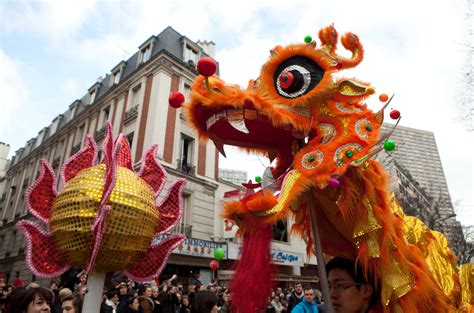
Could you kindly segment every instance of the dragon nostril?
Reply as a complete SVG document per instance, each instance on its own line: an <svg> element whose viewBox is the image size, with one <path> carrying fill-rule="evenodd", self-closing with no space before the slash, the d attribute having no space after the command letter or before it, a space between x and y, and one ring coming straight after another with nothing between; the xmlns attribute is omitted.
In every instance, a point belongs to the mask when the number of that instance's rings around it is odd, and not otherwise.
<svg viewBox="0 0 474 313"><path fill-rule="evenodd" d="M288 89L292 84L294 80L294 76L293 73L289 72L283 72L279 77L279 81L281 88L286 89Z"/></svg>

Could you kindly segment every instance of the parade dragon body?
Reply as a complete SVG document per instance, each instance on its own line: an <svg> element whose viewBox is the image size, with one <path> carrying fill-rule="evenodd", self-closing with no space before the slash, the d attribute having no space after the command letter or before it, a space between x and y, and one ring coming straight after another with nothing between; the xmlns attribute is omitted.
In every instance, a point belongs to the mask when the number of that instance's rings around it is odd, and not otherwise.
<svg viewBox="0 0 474 313"><path fill-rule="evenodd" d="M27 248L26 259L31 270L37 277L57 277L73 266L81 267L91 273L105 273L111 271L125 271L126 275L137 281L146 281L160 273L172 251L185 239L184 235L178 234L168 236L159 243L151 243L155 237L168 231L180 220L182 213L182 191L186 183L185 179L179 179L171 185L166 196L157 206L155 202L165 183L167 175L165 170L156 160L157 147L153 146L146 152L141 162L141 168L138 174L134 172L129 143L124 135L120 134L115 141L112 137L112 127L108 122L105 127L104 152L104 162L97 164L97 146L92 136L86 135L84 148L67 160L62 167L61 175L64 187L61 192L57 192L57 182L55 173L46 160L40 161L40 172L37 179L27 191L25 197L26 206L33 215L46 224L46 229L35 222L27 220L20 221L18 225L27 239Z"/></svg>
<svg viewBox="0 0 474 313"><path fill-rule="evenodd" d="M240 262L233 285L234 303L238 312L253 312L253 308L265 305L270 288L271 271L268 265L271 236L271 224L292 214L295 220L292 232L301 236L308 243L308 252L312 252L314 239L311 229L309 207L312 202L316 209L322 249L326 255L356 259L366 274L375 277L380 295L379 312L451 312L462 307L469 311L470 294L465 292L461 302L461 290L455 260L442 234L430 231L419 219L404 216L394 197L388 193L388 178L382 166L371 157L383 149L389 134L381 134L381 127L387 102L377 113L366 108L365 100L376 91L370 84L356 79L334 79L333 74L356 66L363 60L364 50L356 34L348 33L341 37L342 46L353 54L348 58L339 56L335 51L339 36L332 25L319 31L320 45L310 38L305 38L305 43L274 47L257 80L251 80L246 90L234 85L227 84L215 75L198 76L193 85L190 100L185 106L189 120L203 140L211 139L224 155L223 144L238 146L249 152L267 156L276 162L274 168L265 171L261 184L246 185L257 190L237 200L225 202L223 216L238 223L243 242ZM464 268L465 277L472 275L472 268Z"/></svg>

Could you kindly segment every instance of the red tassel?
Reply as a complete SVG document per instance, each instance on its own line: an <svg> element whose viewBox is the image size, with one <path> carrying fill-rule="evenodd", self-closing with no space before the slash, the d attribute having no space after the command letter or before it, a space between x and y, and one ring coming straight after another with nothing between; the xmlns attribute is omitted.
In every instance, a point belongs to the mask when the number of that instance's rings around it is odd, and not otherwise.
<svg viewBox="0 0 474 313"><path fill-rule="evenodd" d="M268 224L264 224L244 234L240 260L238 262L234 278L231 284L231 290L234 298L239 300L232 303L233 307L232 312L241 313L251 313L258 309L264 309L273 286L273 280L270 251L272 235L272 226Z"/></svg>

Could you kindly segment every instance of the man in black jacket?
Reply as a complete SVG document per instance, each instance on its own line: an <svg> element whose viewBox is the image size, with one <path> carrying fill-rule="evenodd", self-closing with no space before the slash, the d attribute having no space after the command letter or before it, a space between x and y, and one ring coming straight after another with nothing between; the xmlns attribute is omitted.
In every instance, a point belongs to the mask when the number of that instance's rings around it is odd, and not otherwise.
<svg viewBox="0 0 474 313"><path fill-rule="evenodd" d="M295 306L301 302L304 296L303 288L301 283L297 283L296 282L294 291L291 294L288 304L287 312L291 312L291 311Z"/></svg>

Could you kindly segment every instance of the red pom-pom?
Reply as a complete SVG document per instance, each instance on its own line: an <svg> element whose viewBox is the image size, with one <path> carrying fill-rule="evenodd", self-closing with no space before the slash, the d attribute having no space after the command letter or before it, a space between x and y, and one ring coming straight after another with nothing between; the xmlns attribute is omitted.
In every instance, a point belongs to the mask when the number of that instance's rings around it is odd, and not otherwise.
<svg viewBox="0 0 474 313"><path fill-rule="evenodd" d="M172 107L177 109L181 107L185 100L185 95L179 92L171 92L171 93L168 100L169 100L169 105Z"/></svg>
<svg viewBox="0 0 474 313"><path fill-rule="evenodd" d="M390 113L390 117L395 120L399 118L400 116L400 112L397 110L392 110Z"/></svg>
<svg viewBox="0 0 474 313"><path fill-rule="evenodd" d="M278 80L281 87L281 88L285 89L289 88L292 84L294 80L294 76L293 73L289 72L285 72L280 75Z"/></svg>
<svg viewBox="0 0 474 313"><path fill-rule="evenodd" d="M210 263L210 267L213 271L217 270L219 266L217 261L216 260L212 260Z"/></svg>
<svg viewBox="0 0 474 313"><path fill-rule="evenodd" d="M335 69L342 69L343 68L343 64L342 63L338 63L335 67L337 68Z"/></svg>
<svg viewBox="0 0 474 313"><path fill-rule="evenodd" d="M387 94L382 94L379 96L379 100L382 102L386 102L388 99L389 98Z"/></svg>
<svg viewBox="0 0 474 313"><path fill-rule="evenodd" d="M215 74L217 68L217 64L212 58L208 57L204 57L199 60L197 64L197 69L200 75L207 77L211 76Z"/></svg>

